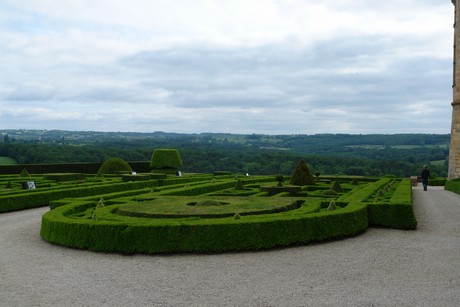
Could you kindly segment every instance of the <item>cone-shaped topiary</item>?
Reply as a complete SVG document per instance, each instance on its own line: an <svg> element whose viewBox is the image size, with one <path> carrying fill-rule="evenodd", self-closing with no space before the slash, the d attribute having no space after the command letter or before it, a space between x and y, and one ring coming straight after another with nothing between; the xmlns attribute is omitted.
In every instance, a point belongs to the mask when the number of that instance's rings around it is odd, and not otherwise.
<svg viewBox="0 0 460 307"><path fill-rule="evenodd" d="M315 184L315 180L309 169L308 165L306 164L304 160L301 160L296 167L291 177L291 184L296 185L302 186L303 185L313 185Z"/></svg>
<svg viewBox="0 0 460 307"><path fill-rule="evenodd" d="M98 171L97 176L101 176L107 174L118 174L122 172L132 172L132 170L129 164L122 159L120 158L111 158L104 162L101 166Z"/></svg>
<svg viewBox="0 0 460 307"><path fill-rule="evenodd" d="M328 206L327 210L330 211L335 211L336 209L336 202L333 200L331 200Z"/></svg>
<svg viewBox="0 0 460 307"><path fill-rule="evenodd" d="M342 192L342 188L339 182L339 181L336 180L336 182L335 180L331 188L331 189L337 192Z"/></svg>
<svg viewBox="0 0 460 307"><path fill-rule="evenodd" d="M243 182L239 179L238 179L235 185L234 189L237 190L243 190L245 189L244 186Z"/></svg>
<svg viewBox="0 0 460 307"><path fill-rule="evenodd" d="M152 155L150 166L153 168L153 172L176 173L183 164L181 157L177 149L155 149Z"/></svg>
<svg viewBox="0 0 460 307"><path fill-rule="evenodd" d="M30 175L27 169L25 167L20 173L20 177L29 177Z"/></svg>

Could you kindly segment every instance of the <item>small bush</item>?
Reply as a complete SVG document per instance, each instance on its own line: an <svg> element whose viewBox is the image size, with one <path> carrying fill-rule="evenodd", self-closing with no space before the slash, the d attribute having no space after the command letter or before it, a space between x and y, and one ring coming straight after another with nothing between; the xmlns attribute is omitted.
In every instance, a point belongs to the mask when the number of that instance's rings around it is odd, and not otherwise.
<svg viewBox="0 0 460 307"><path fill-rule="evenodd" d="M97 175L98 176L100 176L110 174L119 174L123 172L132 172L132 170L129 164L122 159L120 158L111 158L103 163L99 169Z"/></svg>

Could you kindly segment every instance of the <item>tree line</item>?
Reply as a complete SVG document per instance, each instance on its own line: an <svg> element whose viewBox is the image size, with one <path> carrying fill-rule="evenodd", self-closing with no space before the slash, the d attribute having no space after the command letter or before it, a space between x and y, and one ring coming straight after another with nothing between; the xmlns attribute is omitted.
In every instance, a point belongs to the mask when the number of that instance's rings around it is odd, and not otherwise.
<svg viewBox="0 0 460 307"><path fill-rule="evenodd" d="M75 144L28 143L14 142L0 144L0 156L9 157L22 164L87 162L103 162L113 157L121 158L126 161L149 161L155 148L178 148L183 161L183 171L188 172L211 173L215 171L229 171L237 173L262 174L291 174L299 160L305 160L314 172L320 172L321 174L340 175L382 176L391 174L402 177L407 177L419 174L423 165L432 161L445 159L448 152L441 148L411 149L396 149L392 148L371 150L359 148L348 148L338 147L335 152L332 150L322 153L313 154L296 152L292 150L266 149L258 146L225 142L218 143L208 142L170 142L164 141L146 145L139 142L114 142L106 141L98 144L94 143L90 145ZM447 167L446 163L430 165L431 172L442 177L447 176Z"/></svg>

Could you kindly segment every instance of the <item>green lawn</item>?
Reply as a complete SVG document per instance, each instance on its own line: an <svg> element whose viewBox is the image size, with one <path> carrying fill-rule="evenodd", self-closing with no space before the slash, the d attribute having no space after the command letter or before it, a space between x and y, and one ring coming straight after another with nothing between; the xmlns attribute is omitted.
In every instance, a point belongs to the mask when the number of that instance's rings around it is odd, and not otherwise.
<svg viewBox="0 0 460 307"><path fill-rule="evenodd" d="M8 157L6 157L0 156L0 165L8 165L17 164L17 162L15 160Z"/></svg>

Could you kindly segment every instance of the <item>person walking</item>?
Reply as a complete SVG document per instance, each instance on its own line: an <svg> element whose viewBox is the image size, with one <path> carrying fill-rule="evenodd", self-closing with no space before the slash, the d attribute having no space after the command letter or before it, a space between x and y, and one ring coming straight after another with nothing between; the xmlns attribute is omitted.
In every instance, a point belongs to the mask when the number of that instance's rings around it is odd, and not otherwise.
<svg viewBox="0 0 460 307"><path fill-rule="evenodd" d="M430 172L427 166L425 164L421 173L422 183L424 191L427 191L428 181L430 177Z"/></svg>

